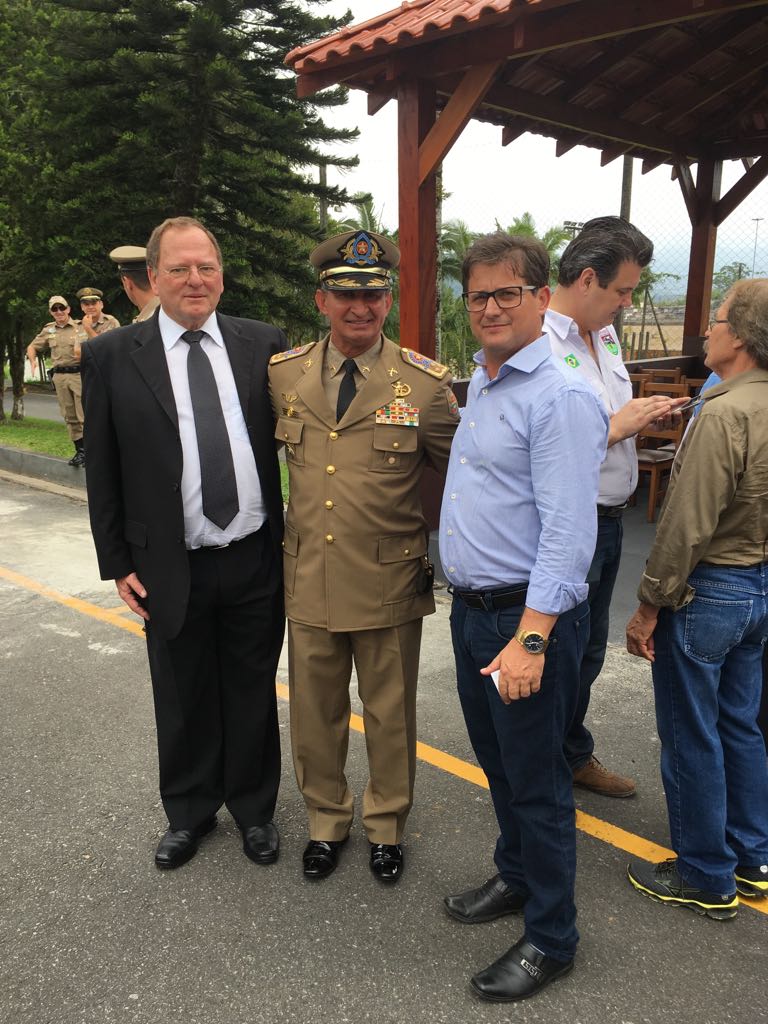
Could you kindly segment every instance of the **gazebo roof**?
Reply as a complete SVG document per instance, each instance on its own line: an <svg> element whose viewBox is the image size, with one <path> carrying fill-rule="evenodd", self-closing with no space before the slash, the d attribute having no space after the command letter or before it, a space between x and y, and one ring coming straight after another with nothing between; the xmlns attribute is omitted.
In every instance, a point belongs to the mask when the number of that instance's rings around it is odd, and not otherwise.
<svg viewBox="0 0 768 1024"><path fill-rule="evenodd" d="M528 131L556 138L558 155L579 144L601 149L603 164L626 153L642 159L644 171L666 162L677 166L705 159L749 159L768 153L768 0L415 0L396 9L290 52L285 61L297 73L299 94L308 95L337 82L369 93L369 112L375 112L396 93L398 80L408 76L431 80L437 92L437 109L443 109L472 69L486 69L492 83L471 116L502 127L504 145Z"/></svg>

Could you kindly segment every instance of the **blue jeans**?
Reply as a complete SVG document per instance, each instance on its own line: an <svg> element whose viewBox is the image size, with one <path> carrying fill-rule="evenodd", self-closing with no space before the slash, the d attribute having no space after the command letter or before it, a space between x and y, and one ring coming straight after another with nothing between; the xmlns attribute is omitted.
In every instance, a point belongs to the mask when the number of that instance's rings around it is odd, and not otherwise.
<svg viewBox="0 0 768 1024"><path fill-rule="evenodd" d="M575 819L571 772L563 750L564 731L572 717L578 690L579 667L588 631L589 608L586 602L558 617L546 655L541 688L537 694L504 705L491 678L480 675L479 668L487 666L516 633L523 610L522 606L491 612L468 608L458 596L454 598L451 615L451 628L457 671L458 691L472 747L488 779L500 831L495 850L495 862L500 875L511 889L529 896L525 908L525 932L527 939L549 956L565 961L573 957L578 938L575 922L574 886L576 862Z"/></svg>
<svg viewBox="0 0 768 1024"><path fill-rule="evenodd" d="M691 885L712 892L733 893L735 866L754 867L768 862L768 759L757 721L762 683L762 654L768 631L768 566L743 569L699 564L688 581L696 593L692 602L677 612L662 608L654 636L656 657L653 672L658 730L662 744L661 771L667 801L672 845L678 856L680 873Z"/></svg>
<svg viewBox="0 0 768 1024"><path fill-rule="evenodd" d="M592 735L584 722L589 705L592 685L601 672L605 658L609 632L609 615L612 596L620 564L623 534L623 526L621 517L598 516L598 529L595 553L586 580L589 587L588 600L590 611L590 630L581 665L578 696L575 711L565 739L565 755L573 772L587 763L593 754L594 742Z"/></svg>

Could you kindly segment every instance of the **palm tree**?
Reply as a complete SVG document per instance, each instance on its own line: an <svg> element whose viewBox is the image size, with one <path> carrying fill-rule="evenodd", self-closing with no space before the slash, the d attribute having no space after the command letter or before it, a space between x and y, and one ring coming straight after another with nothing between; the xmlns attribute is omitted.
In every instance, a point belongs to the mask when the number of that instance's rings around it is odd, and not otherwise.
<svg viewBox="0 0 768 1024"><path fill-rule="evenodd" d="M559 256L563 248L571 238L570 232L562 225L556 225L549 228L542 234L538 234L533 216L527 211L515 218L508 227L504 228L496 220L496 228L500 231L505 231L510 234L538 238L546 248L550 259L550 283L556 284L559 261Z"/></svg>

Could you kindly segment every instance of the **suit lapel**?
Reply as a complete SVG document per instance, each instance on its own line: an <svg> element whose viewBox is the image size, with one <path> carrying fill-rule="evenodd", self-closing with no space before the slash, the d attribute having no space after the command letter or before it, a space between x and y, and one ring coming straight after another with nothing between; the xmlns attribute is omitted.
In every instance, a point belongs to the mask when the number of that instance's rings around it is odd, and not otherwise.
<svg viewBox="0 0 768 1024"><path fill-rule="evenodd" d="M178 430L178 417L166 357L158 324L157 312L152 318L136 325L134 338L137 347L131 352L131 356L138 371L147 385L153 392L164 411Z"/></svg>
<svg viewBox="0 0 768 1024"><path fill-rule="evenodd" d="M249 410L250 392L252 380L252 365L257 346L249 343L245 340L238 329L227 317L217 314L218 322L229 358L239 399L245 421L249 422Z"/></svg>
<svg viewBox="0 0 768 1024"><path fill-rule="evenodd" d="M311 412L332 430L336 425L335 415L329 404L322 382L322 371L327 345L327 339L311 349L303 363L306 372L296 385L298 395Z"/></svg>

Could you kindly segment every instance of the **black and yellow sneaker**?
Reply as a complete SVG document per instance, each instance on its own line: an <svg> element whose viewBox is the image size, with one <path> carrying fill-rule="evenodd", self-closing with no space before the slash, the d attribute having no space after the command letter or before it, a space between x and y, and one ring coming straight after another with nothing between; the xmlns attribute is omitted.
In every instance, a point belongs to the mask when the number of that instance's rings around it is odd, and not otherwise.
<svg viewBox="0 0 768 1024"><path fill-rule="evenodd" d="M764 864L756 867L748 867L738 866L735 872L736 890L743 896L754 898L768 898L768 865Z"/></svg>
<svg viewBox="0 0 768 1024"><path fill-rule="evenodd" d="M716 920L725 920L736 916L738 905L738 897L736 892L721 894L705 891L689 885L683 880L678 871L676 857L656 864L652 864L644 861L632 861L627 870L629 880L636 890L655 901L676 906L688 907L697 913Z"/></svg>

